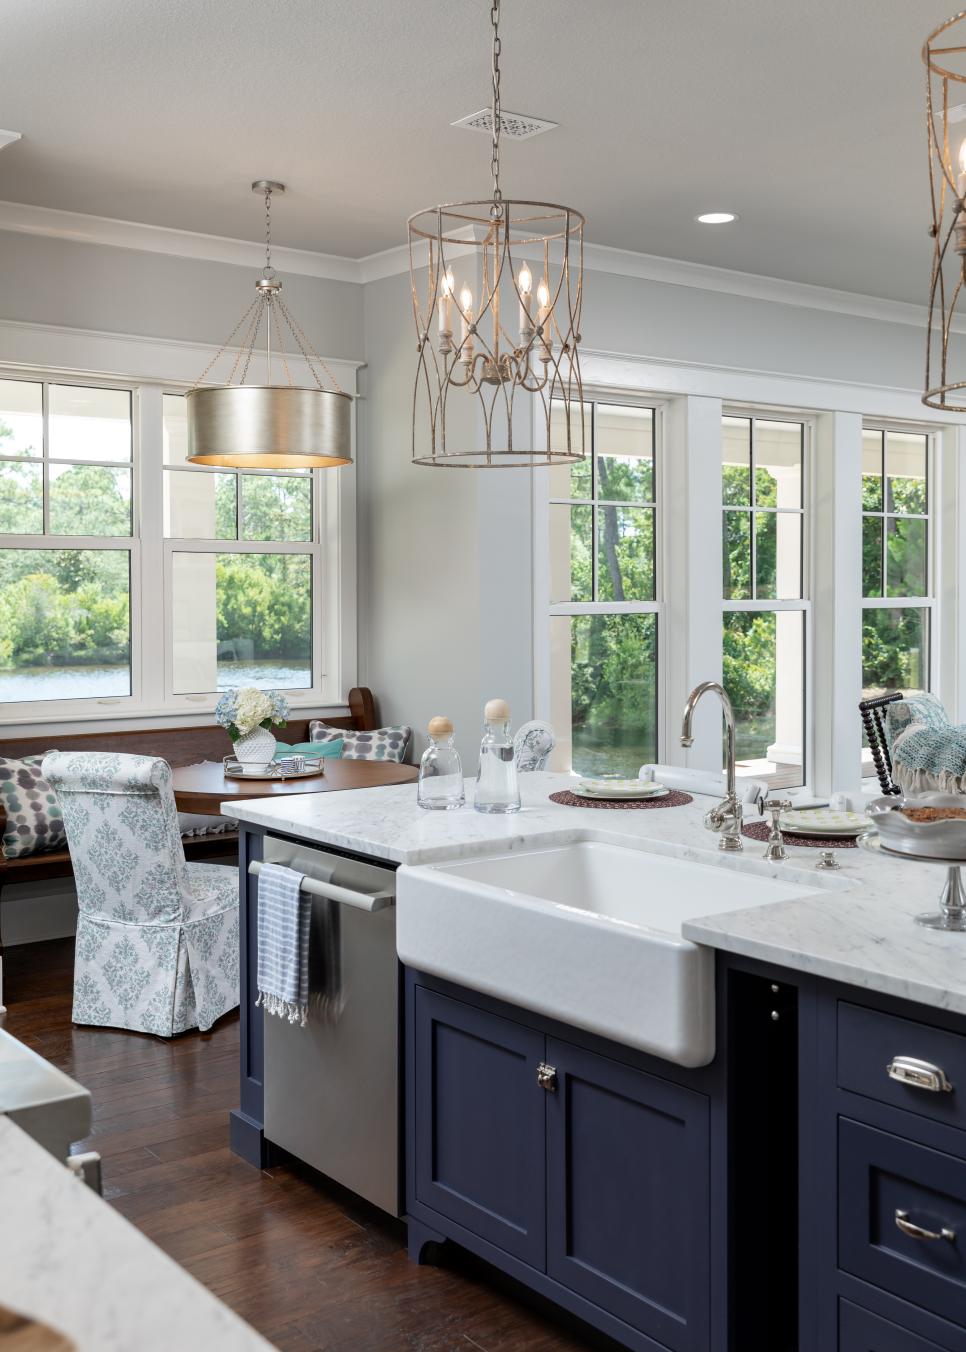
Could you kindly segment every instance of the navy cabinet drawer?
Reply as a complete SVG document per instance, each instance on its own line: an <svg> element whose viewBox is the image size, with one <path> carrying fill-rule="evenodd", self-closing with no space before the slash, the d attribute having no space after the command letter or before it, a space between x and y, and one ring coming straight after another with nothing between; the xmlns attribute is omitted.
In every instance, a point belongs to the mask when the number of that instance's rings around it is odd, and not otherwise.
<svg viewBox="0 0 966 1352"><path fill-rule="evenodd" d="M839 1335L838 1352L945 1352L941 1345L909 1331L844 1299L839 1305Z"/></svg>
<svg viewBox="0 0 966 1352"><path fill-rule="evenodd" d="M966 1161L844 1118L839 1120L839 1266L844 1270L923 1309L961 1326L966 1325ZM908 1227L917 1227L923 1232L917 1238Z"/></svg>
<svg viewBox="0 0 966 1352"><path fill-rule="evenodd" d="M966 1035L843 1002L838 1003L838 1046L837 1079L839 1087L956 1127L966 1129ZM934 1078L929 1071L919 1073L909 1060L925 1063L939 1073ZM896 1074L908 1067L906 1081L890 1077L888 1068L892 1065ZM952 1088L929 1089L928 1082L947 1082Z"/></svg>

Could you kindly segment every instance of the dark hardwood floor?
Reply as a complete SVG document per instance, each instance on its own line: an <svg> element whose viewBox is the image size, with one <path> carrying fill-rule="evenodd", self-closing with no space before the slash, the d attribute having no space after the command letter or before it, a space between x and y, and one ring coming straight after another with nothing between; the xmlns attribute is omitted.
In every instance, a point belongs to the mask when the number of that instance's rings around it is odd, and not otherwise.
<svg viewBox="0 0 966 1352"><path fill-rule="evenodd" d="M94 1110L93 1136L77 1148L96 1149L103 1158L104 1193L113 1206L284 1352L400 1352L573 1352L617 1346L557 1315L469 1256L444 1251L438 1267L418 1267L407 1260L403 1226L309 1171L286 1166L258 1172L227 1149L227 1111L237 1103L238 1023L232 1015L206 1035L192 1033L170 1041L119 1031L74 1027L70 1022L73 939L7 949L5 963L6 1029L91 1090Z"/></svg>

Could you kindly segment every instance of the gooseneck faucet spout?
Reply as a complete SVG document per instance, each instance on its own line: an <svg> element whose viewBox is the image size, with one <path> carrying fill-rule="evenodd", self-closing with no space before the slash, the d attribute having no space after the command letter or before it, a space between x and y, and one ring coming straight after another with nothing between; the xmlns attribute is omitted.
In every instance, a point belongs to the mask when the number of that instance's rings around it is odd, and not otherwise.
<svg viewBox="0 0 966 1352"><path fill-rule="evenodd" d="M736 794L735 753L735 722L733 708L727 693L719 683L706 680L693 689L686 703L682 722L681 745L686 748L693 746L692 721L694 710L703 695L713 691L718 695L722 706L726 731L726 797L721 803L706 814L705 823L708 828L720 833L719 849L730 851L740 851L743 847L741 832L743 815L742 806Z"/></svg>

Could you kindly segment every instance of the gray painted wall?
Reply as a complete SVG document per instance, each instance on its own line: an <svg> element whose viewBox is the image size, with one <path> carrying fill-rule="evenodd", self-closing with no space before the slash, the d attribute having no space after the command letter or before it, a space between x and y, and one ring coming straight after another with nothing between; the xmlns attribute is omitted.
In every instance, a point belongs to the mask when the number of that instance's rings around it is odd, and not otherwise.
<svg viewBox="0 0 966 1352"><path fill-rule="evenodd" d="M417 734L416 758L426 744L425 728L432 715L444 714L453 718L468 773L475 768L480 722L480 546L477 522L477 476L469 471L421 468L410 464L413 384L417 351L408 276L394 276L365 285L364 315L367 366L361 374L359 494L360 636L360 680L375 690L384 722L412 724Z"/></svg>
<svg viewBox="0 0 966 1352"><path fill-rule="evenodd" d="M924 326L883 321L590 271L585 278L582 332L585 346L606 351L814 378L824 378L910 389L920 387L924 358Z"/></svg>
<svg viewBox="0 0 966 1352"><path fill-rule="evenodd" d="M12 232L0 232L0 318L107 332L216 344L225 340L254 296L257 269ZM361 360L364 353L361 288L356 283L282 274L283 295L321 355Z"/></svg>

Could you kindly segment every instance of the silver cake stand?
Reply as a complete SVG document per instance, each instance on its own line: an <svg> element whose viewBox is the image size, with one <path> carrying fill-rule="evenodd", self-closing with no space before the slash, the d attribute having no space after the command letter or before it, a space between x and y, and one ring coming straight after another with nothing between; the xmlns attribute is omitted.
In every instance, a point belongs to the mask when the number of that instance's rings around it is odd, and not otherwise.
<svg viewBox="0 0 966 1352"><path fill-rule="evenodd" d="M859 847L871 853L883 855L896 859L943 866L949 871L939 901L940 910L915 916L915 922L923 927L950 932L966 933L966 892L960 870L966 859L948 859L890 850L882 842L881 837L875 834L867 834L858 838Z"/></svg>

